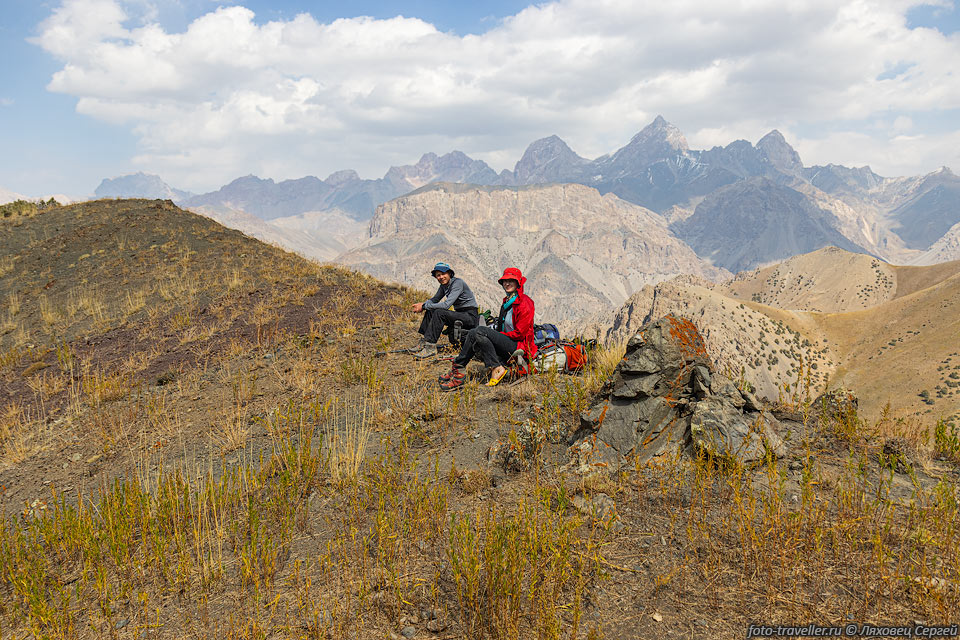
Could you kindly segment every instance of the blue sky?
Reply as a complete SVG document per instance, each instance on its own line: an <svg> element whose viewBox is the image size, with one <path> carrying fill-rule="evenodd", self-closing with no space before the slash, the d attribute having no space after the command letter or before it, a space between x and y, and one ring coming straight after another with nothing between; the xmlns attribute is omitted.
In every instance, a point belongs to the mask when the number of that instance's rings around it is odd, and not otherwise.
<svg viewBox="0 0 960 640"><path fill-rule="evenodd" d="M953 2L907 3L892 0L716 3L684 0L662 5L612 0L568 0L530 5L518 2L293 2L181 0L0 0L0 56L15 63L0 65L0 136L7 151L0 160L0 188L23 194L89 195L102 178L140 171L159 174L172 186L201 192L248 173L282 179L355 168L364 177L380 177L390 165L413 163L425 152L463 151L500 169L511 168L532 140L556 133L581 155L591 158L615 150L659 113L681 129L694 149L743 138L754 142L770 129L779 128L808 164L870 165L882 175L917 175L945 165L960 169L960 14Z"/></svg>

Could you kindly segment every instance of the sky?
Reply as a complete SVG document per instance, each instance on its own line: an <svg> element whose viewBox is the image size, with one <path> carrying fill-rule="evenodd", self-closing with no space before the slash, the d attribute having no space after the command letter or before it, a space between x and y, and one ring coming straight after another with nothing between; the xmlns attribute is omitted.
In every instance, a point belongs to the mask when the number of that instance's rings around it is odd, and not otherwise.
<svg viewBox="0 0 960 640"><path fill-rule="evenodd" d="M807 164L867 165L883 176L920 175L948 166L960 172L960 10L953 1L869 0L674 0L668 3L627 0L562 0L532 4L502 0L478 3L440 1L168 0L0 0L0 189L33 196L55 193L87 197L102 179L140 171L159 175L171 186L200 193L213 190L248 173L277 180L355 169L364 178L380 178L391 165L414 164L423 153L459 150L500 170L511 169L532 141L555 134L588 159L615 151L659 114L680 129L695 150L745 139L753 143L777 128Z"/></svg>

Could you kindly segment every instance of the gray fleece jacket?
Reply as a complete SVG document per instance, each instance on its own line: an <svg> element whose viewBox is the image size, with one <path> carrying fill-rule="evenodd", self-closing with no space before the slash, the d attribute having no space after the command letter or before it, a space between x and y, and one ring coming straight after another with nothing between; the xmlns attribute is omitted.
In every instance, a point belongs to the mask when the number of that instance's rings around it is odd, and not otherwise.
<svg viewBox="0 0 960 640"><path fill-rule="evenodd" d="M433 297L423 303L423 308L427 310L446 309L453 305L455 311L465 311L472 308L476 310L478 306L477 300L468 285L461 278L453 276L446 286L441 285Z"/></svg>

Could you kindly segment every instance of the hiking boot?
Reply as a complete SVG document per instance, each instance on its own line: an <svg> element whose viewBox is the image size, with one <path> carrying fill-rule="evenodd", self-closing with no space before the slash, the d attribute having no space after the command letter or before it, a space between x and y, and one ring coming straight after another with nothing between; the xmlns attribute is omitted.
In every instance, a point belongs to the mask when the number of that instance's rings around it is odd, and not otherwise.
<svg viewBox="0 0 960 640"><path fill-rule="evenodd" d="M406 350L412 354L416 353L422 350L426 342L425 338L421 335L418 339L417 343L413 346Z"/></svg>
<svg viewBox="0 0 960 640"><path fill-rule="evenodd" d="M438 376L438 381L441 385L444 383L454 379L466 379L465 369L454 364L451 368L451 370Z"/></svg>
<svg viewBox="0 0 960 640"><path fill-rule="evenodd" d="M413 354L414 358L422 359L436 356L438 352L436 343L431 343L425 342L422 347L419 351Z"/></svg>
<svg viewBox="0 0 960 640"><path fill-rule="evenodd" d="M454 391L463 387L466 383L466 375L454 376L440 384L440 389L445 392L450 391Z"/></svg>

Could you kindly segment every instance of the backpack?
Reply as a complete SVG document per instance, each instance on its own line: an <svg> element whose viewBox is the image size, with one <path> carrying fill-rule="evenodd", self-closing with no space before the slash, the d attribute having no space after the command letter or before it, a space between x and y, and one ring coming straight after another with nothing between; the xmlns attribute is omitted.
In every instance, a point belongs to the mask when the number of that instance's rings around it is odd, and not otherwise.
<svg viewBox="0 0 960 640"><path fill-rule="evenodd" d="M534 343L538 348L551 342L556 342L560 340L560 336L559 331L555 325L549 324L540 325L534 324Z"/></svg>
<svg viewBox="0 0 960 640"><path fill-rule="evenodd" d="M566 341L556 341L545 345L539 349L535 358L536 370L541 372L554 369L564 373L577 373L586 367L587 357L586 350L582 344Z"/></svg>

